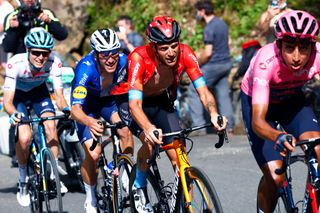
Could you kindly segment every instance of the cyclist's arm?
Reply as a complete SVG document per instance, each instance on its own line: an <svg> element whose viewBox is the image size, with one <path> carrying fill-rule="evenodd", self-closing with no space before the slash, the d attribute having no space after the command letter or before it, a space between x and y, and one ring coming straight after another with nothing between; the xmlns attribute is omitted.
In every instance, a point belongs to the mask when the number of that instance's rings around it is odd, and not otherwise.
<svg viewBox="0 0 320 213"><path fill-rule="evenodd" d="M91 135L95 139L97 138L94 136L102 136L103 128L102 126L98 124L98 120L94 118L89 116L82 110L82 106L79 104L75 104L71 106L71 118L84 125L89 127Z"/></svg>
<svg viewBox="0 0 320 213"><path fill-rule="evenodd" d="M4 105L3 103L4 109L9 115L15 114L14 113L17 111L13 103L14 98L15 94L15 91L13 90L5 90L4 92L3 99Z"/></svg>
<svg viewBox="0 0 320 213"><path fill-rule="evenodd" d="M57 88L59 89L54 89L54 94L56 102L56 104L58 108L58 109L62 111L65 107L69 107L68 106L67 102L64 96L63 89L64 88Z"/></svg>
<svg viewBox="0 0 320 213"><path fill-rule="evenodd" d="M262 138L273 141L276 141L277 138L280 133L283 133L271 127L269 123L266 120L266 116L268 109L268 104L253 104L252 107L252 126L253 130L256 134Z"/></svg>

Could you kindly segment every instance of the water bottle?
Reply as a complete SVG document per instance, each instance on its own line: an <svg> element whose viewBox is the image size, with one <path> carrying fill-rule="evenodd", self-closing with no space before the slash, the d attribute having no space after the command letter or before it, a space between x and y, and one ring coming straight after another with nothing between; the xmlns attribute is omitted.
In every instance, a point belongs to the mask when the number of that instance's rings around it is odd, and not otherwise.
<svg viewBox="0 0 320 213"><path fill-rule="evenodd" d="M313 156L311 156L309 160L309 162L311 173L311 179L312 183L316 186L316 188L320 187L320 180L319 176L320 177L318 169L318 163L317 159Z"/></svg>

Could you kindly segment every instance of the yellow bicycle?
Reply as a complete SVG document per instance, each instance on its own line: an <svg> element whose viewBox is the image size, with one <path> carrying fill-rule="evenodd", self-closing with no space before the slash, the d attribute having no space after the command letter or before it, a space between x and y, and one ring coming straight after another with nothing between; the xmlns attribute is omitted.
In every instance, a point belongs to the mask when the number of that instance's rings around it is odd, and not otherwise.
<svg viewBox="0 0 320 213"><path fill-rule="evenodd" d="M148 196L155 212L162 212L166 213L170 212L213 212L222 213L223 211L216 191L212 183L206 174L199 168L192 166L188 160L187 154L191 151L193 142L188 136L190 132L211 126L211 124L206 124L206 125L190 128L183 129L179 131L163 134L163 137L174 136L176 137L172 143L161 147L157 146L154 146L152 157L150 158L148 162L151 166L148 176ZM177 165L175 168L175 175L174 182L167 184L162 180L156 160L157 156L159 156L160 149L165 150L174 149L177 155ZM130 178L130 194L131 212L136 212L132 190L132 186L136 175L136 166L134 166ZM228 140L226 133L224 132L219 133L219 142L215 144L216 148L220 148L223 144L224 140ZM191 142L191 147L187 152L185 144L187 140Z"/></svg>

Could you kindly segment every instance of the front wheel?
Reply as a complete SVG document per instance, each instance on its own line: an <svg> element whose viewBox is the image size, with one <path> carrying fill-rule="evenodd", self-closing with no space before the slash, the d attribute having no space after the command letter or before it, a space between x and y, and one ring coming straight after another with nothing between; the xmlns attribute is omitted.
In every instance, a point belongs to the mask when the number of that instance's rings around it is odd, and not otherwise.
<svg viewBox="0 0 320 213"><path fill-rule="evenodd" d="M112 180L113 182L112 187L113 187L112 191L113 199L113 208L115 213L130 212L130 203L129 184L129 180L131 172L133 167L133 163L130 157L126 155L120 155L117 160L118 165L115 173Z"/></svg>
<svg viewBox="0 0 320 213"><path fill-rule="evenodd" d="M46 149L43 151L42 160L42 164L41 168L42 176L43 180L41 181L43 194L44 199L47 212L55 212L62 213L63 210L60 183L59 173L58 172L56 162L50 149Z"/></svg>
<svg viewBox="0 0 320 213"><path fill-rule="evenodd" d="M158 180L155 177L151 171L148 172L147 183L147 193L151 204L154 210L154 212L169 212L167 211L163 211L159 210L160 198L161 195L160 194L161 192ZM131 211L132 213L136 213L138 212L136 209L135 202L132 189L134 182L135 181L137 165L135 164L131 172L130 178L129 181L129 187L130 201ZM168 210L168 208L165 209Z"/></svg>
<svg viewBox="0 0 320 213"><path fill-rule="evenodd" d="M185 170L186 181L189 193L191 199L191 203L187 203L185 200L185 196L182 189L181 192L181 196L179 208L180 208L180 212L186 213L189 212L210 212L221 213L223 212L221 204L216 191L213 185L207 175L203 171L198 168L194 167L190 167Z"/></svg>

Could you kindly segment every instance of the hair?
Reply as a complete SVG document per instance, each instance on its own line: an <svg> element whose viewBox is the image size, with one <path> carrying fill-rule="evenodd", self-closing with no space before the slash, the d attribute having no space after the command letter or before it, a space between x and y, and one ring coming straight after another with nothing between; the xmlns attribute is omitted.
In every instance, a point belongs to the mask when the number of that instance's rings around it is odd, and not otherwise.
<svg viewBox="0 0 320 213"><path fill-rule="evenodd" d="M203 9L205 10L205 14L207 15L211 15L214 14L214 10L213 3L211 1L207 0L202 0L198 1L195 5L195 6L197 10L201 10Z"/></svg>
<svg viewBox="0 0 320 213"><path fill-rule="evenodd" d="M125 20L127 24L132 25L133 25L133 22L131 17L127 15L122 15L118 17L117 21L124 20Z"/></svg>

